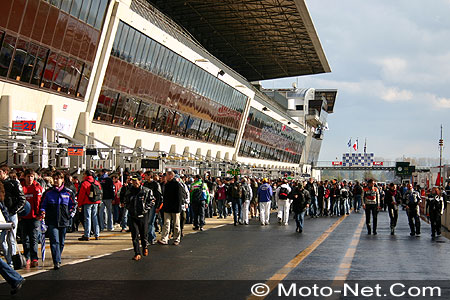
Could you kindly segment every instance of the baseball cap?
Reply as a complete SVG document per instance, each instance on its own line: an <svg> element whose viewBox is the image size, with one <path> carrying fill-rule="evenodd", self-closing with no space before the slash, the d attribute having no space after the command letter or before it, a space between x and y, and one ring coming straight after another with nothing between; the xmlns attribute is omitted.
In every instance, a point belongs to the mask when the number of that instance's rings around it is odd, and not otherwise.
<svg viewBox="0 0 450 300"><path fill-rule="evenodd" d="M136 173L135 175L134 173L131 177L131 180L136 180L141 181L142 179L141 175Z"/></svg>

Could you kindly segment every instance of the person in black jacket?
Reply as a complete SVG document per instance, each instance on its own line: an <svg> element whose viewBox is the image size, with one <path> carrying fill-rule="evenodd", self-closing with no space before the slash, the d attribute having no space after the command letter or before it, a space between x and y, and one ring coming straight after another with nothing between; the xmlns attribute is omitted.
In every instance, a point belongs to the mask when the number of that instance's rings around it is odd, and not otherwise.
<svg viewBox="0 0 450 300"><path fill-rule="evenodd" d="M124 198L124 204L128 211L130 218L130 229L132 238L133 246L135 253L133 260L139 261L143 256L141 255L148 256L148 232L149 212L155 204L154 198L151 190L141 185L142 181L142 177L138 174L134 174L131 178L131 187L126 192ZM142 252L139 246L139 238L141 240Z"/></svg>
<svg viewBox="0 0 450 300"><path fill-rule="evenodd" d="M155 205L151 208L149 216L148 241L153 245L156 244L156 240L155 223L157 214L156 211L161 205L163 201L161 187L158 181L154 179L154 174L150 171L146 171L144 177L145 175L145 181L143 185L151 190L155 199Z"/></svg>
<svg viewBox="0 0 450 300"><path fill-rule="evenodd" d="M163 205L164 221L164 225L160 240L157 242L162 245L167 245L168 243L169 236L171 224L171 221L173 221L174 227L174 235L173 233L174 240L173 245L179 245L181 237L180 218L181 207L183 199L183 194L181 190L181 186L175 178L175 175L173 171L166 171L166 181L163 194L164 203Z"/></svg>
<svg viewBox="0 0 450 300"><path fill-rule="evenodd" d="M309 208L310 204L310 195L308 191L303 189L303 184L300 182L294 186L290 194L289 198L293 200L292 204L292 208L294 213L294 217L297 225L296 232L302 233L303 229L304 219L307 208Z"/></svg>
<svg viewBox="0 0 450 300"><path fill-rule="evenodd" d="M115 190L115 186L112 179L108 173L109 171L105 169L102 169L102 173L99 179L103 193L103 197L102 201L99 206L98 216L99 220L100 231L104 231L105 227L109 231L113 231L113 216L112 201L114 200L116 192Z"/></svg>
<svg viewBox="0 0 450 300"><path fill-rule="evenodd" d="M387 204L390 221L391 235L395 235L395 228L397 224L398 216L398 204L397 200L399 197L398 192L394 183L390 183L389 187L386 191L385 196L385 204Z"/></svg>
<svg viewBox="0 0 450 300"><path fill-rule="evenodd" d="M16 180L9 177L10 168L5 165L0 166L0 181L3 183L5 191L4 204L8 211L10 220L14 225L12 232L13 236L9 235L7 230L2 230L0 237L0 241L6 261L12 267L12 257L17 251L16 238L18 221L18 217L17 213L25 206L26 199L19 181Z"/></svg>

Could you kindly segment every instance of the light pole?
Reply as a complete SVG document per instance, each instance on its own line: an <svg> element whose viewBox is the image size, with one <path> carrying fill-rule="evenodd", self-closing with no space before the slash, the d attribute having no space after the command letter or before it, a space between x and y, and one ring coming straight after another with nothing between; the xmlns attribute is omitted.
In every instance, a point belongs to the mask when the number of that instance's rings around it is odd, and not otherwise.
<svg viewBox="0 0 450 300"><path fill-rule="evenodd" d="M440 156L439 171L440 179L439 177L440 182L439 183L439 187L442 187L443 179L442 181L443 176L442 171L442 164L443 146L443 130L442 123L440 129L441 129L440 134L439 146L440 150Z"/></svg>

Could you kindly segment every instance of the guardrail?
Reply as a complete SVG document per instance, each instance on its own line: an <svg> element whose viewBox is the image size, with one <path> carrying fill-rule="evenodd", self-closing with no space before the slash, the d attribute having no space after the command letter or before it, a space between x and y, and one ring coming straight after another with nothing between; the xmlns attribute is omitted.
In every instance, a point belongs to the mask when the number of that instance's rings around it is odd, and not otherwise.
<svg viewBox="0 0 450 300"><path fill-rule="evenodd" d="M327 168L334 167L338 169L343 167L342 161L338 160L334 161L318 161L314 163L313 167L318 168ZM394 161L373 161L375 162L371 165L374 167L386 167L391 168L396 166L396 162ZM355 168L358 167L362 167L360 166L354 166Z"/></svg>

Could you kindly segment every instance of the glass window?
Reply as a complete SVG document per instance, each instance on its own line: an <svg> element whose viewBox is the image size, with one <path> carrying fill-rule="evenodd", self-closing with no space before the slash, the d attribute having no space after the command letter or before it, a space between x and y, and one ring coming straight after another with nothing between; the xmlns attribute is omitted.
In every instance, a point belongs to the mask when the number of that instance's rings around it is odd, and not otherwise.
<svg viewBox="0 0 450 300"><path fill-rule="evenodd" d="M91 0L83 0L83 5L82 3L81 10L79 15L79 19L84 22L87 22L88 14L91 4Z"/></svg>
<svg viewBox="0 0 450 300"><path fill-rule="evenodd" d="M72 0L63 0L61 4L61 5L60 9L64 11L65 12L69 13L71 6Z"/></svg>
<svg viewBox="0 0 450 300"><path fill-rule="evenodd" d="M86 94L88 83L90 79L92 68L90 65L84 64L82 74L81 80L79 86L77 93L77 97L81 97L84 98Z"/></svg>
<svg viewBox="0 0 450 300"><path fill-rule="evenodd" d="M62 88L62 82L66 74L65 67L66 69L67 61L68 61L67 57L66 57L62 55L58 55L55 66L54 71L53 78L53 82L51 88L56 91L60 92Z"/></svg>
<svg viewBox="0 0 450 300"><path fill-rule="evenodd" d="M189 120L189 116L181 113L177 112L174 118L173 124L172 127L172 134L180 136L184 136L187 124Z"/></svg>
<svg viewBox="0 0 450 300"><path fill-rule="evenodd" d="M156 67L157 62L159 54L161 48L160 44L155 42L155 47L153 50L150 60L150 69L149 69L152 73L157 74Z"/></svg>
<svg viewBox="0 0 450 300"><path fill-rule="evenodd" d="M124 54L126 44L127 42L127 37L129 33L130 29L130 27L124 24L123 27L120 37L117 50L118 56L119 58L124 59L125 59L125 52Z"/></svg>
<svg viewBox="0 0 450 300"><path fill-rule="evenodd" d="M154 104L147 103L143 101L142 100L141 106L139 110L136 124L136 128L148 129L152 129L157 117L159 106Z"/></svg>
<svg viewBox="0 0 450 300"><path fill-rule="evenodd" d="M98 100L96 110L94 116L94 120L100 120L110 122L112 121L113 116L116 105L117 99L119 95L118 93L107 90L102 90Z"/></svg>
<svg viewBox="0 0 450 300"><path fill-rule="evenodd" d="M152 59L153 56L155 51L156 46L156 42L154 40L150 39L150 43L149 50L147 54L145 66L145 70L146 69L150 71L151 71Z"/></svg>
<svg viewBox="0 0 450 300"><path fill-rule="evenodd" d="M137 98L121 95L119 99L116 111L114 117L114 123L126 126L134 126L137 114L139 108L140 100L136 99Z"/></svg>
<svg viewBox="0 0 450 300"><path fill-rule="evenodd" d="M143 35L136 31L135 34L135 36L133 40L131 49L130 50L130 59L127 61L133 64L135 64L138 56L138 52L137 50L139 47L140 42L141 38Z"/></svg>
<svg viewBox="0 0 450 300"><path fill-rule="evenodd" d="M100 0L92 0L92 3L88 14L87 23L92 26L94 26L98 11L100 3Z"/></svg>
<svg viewBox="0 0 450 300"><path fill-rule="evenodd" d="M108 3L108 0L101 0L96 19L95 23L95 27L96 29L100 29L103 23L104 15L105 15Z"/></svg>
<svg viewBox="0 0 450 300"><path fill-rule="evenodd" d="M43 72L47 58L47 57L49 50L43 47L40 47L37 53L35 64L33 71L31 80L31 84L38 85L40 85Z"/></svg>
<svg viewBox="0 0 450 300"><path fill-rule="evenodd" d="M170 80L171 80L172 76L172 74L170 71L173 66L175 63L174 55L173 51L168 50L168 54L166 63L164 71L164 77Z"/></svg>
<svg viewBox="0 0 450 300"><path fill-rule="evenodd" d="M151 40L149 38L145 37L143 50L139 65L141 68L145 68L146 66L146 62L150 46L151 42Z"/></svg>
<svg viewBox="0 0 450 300"><path fill-rule="evenodd" d="M20 75L21 75L25 60L27 56L28 46L28 42L20 39L17 42L13 60L9 77L16 80L20 80Z"/></svg>
<svg viewBox="0 0 450 300"><path fill-rule="evenodd" d="M72 5L70 10L70 14L76 18L78 18L81 10L83 0L73 0Z"/></svg>
<svg viewBox="0 0 450 300"><path fill-rule="evenodd" d="M16 43L16 37L14 37L10 35L5 35L2 46L0 54L0 76L6 77L8 72L11 61Z"/></svg>
<svg viewBox="0 0 450 300"><path fill-rule="evenodd" d="M196 139L199 128L201 124L200 125L201 120L197 118L191 117L187 125L186 132L186 137L187 137L191 139Z"/></svg>
<svg viewBox="0 0 450 300"><path fill-rule="evenodd" d="M181 84L184 72L184 70L186 66L186 60L181 57L180 56L179 65L179 69L178 67L177 75L175 81L177 84L181 85L183 84Z"/></svg>
<svg viewBox="0 0 450 300"><path fill-rule="evenodd" d="M189 87L191 71L192 71L192 64L186 60L186 66L184 70L184 77L182 79L182 85L187 88Z"/></svg>
<svg viewBox="0 0 450 300"><path fill-rule="evenodd" d="M52 79L53 81L55 67L57 63L57 57L58 55L54 52L50 52L45 68L42 79L41 87L49 88L51 87Z"/></svg>
<svg viewBox="0 0 450 300"><path fill-rule="evenodd" d="M74 95L75 96L81 79L82 63L79 61L75 59L70 59L69 61L70 65L70 69L69 71L71 74L71 80L68 86L68 94Z"/></svg>
<svg viewBox="0 0 450 300"><path fill-rule="evenodd" d="M157 60L155 64L155 74L162 76L162 72L165 60L166 62L167 60L167 48L163 47L165 46L160 46L160 49L159 54Z"/></svg>
<svg viewBox="0 0 450 300"><path fill-rule="evenodd" d="M128 61L129 63L131 60L131 48L133 45L136 31L132 28L130 28L130 30L127 36L126 41L126 42L123 54L124 56L124 60Z"/></svg>
<svg viewBox="0 0 450 300"><path fill-rule="evenodd" d="M51 4L59 8L60 8L61 4L61 1L63 0L50 0L50 4Z"/></svg>
<svg viewBox="0 0 450 300"><path fill-rule="evenodd" d="M168 109L165 107L160 107L158 117L155 123L154 130L156 131L163 132L165 131L166 123L167 119L169 115L169 109Z"/></svg>
<svg viewBox="0 0 450 300"><path fill-rule="evenodd" d="M118 27L115 38L113 43L112 50L111 54L115 56L118 56L118 49L119 43L123 28L124 28L123 22L119 22Z"/></svg>

